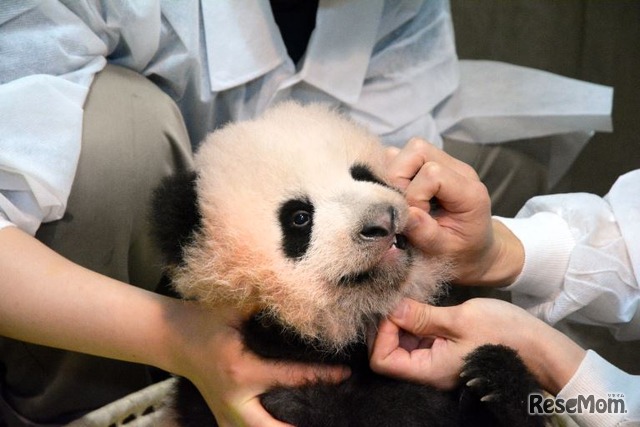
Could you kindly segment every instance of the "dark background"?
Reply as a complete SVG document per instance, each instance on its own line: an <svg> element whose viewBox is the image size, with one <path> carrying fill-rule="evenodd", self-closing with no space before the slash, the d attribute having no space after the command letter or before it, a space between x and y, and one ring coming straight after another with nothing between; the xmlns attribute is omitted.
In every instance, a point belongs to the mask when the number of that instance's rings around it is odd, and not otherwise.
<svg viewBox="0 0 640 427"><path fill-rule="evenodd" d="M455 28L458 54L461 59L491 59L540 69L577 79L614 87L613 121L614 131L610 133L599 133L589 142L566 176L556 188L556 192L583 191L604 195L618 176L630 170L640 168L640 0L450 0ZM584 347L593 349L608 360L629 373L640 374L640 367L637 362L640 351L640 341L617 342L606 329L572 324L557 325Z"/></svg>
<svg viewBox="0 0 640 427"><path fill-rule="evenodd" d="M596 134L583 151L560 187L565 191L584 191L604 195L618 176L627 171L640 168L640 0L451 0L458 54L461 59L491 59L541 69L569 77L614 87L613 134Z"/></svg>

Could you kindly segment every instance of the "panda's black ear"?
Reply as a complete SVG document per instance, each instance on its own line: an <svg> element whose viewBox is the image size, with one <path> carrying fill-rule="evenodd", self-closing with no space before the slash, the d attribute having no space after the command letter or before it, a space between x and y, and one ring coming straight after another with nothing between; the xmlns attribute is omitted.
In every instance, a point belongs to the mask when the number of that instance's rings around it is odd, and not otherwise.
<svg viewBox="0 0 640 427"><path fill-rule="evenodd" d="M192 171L182 171L163 179L160 185L154 192L152 201L151 222L154 236L167 262L172 265L180 264L183 258L183 249L194 239L194 234L199 228L201 224L201 217L197 204L196 181L197 174Z"/></svg>

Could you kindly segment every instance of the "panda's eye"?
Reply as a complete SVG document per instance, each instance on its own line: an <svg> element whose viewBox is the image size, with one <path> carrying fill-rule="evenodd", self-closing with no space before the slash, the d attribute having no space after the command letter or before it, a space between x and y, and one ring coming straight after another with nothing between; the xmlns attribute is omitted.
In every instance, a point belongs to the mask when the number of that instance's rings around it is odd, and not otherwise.
<svg viewBox="0 0 640 427"><path fill-rule="evenodd" d="M288 200L282 203L278 211L278 220L280 225L282 236L282 248L284 253L288 258L296 260L302 258L305 254L310 245L312 232L314 221L314 207L310 200L306 197L302 196Z"/></svg>
<svg viewBox="0 0 640 427"><path fill-rule="evenodd" d="M292 225L295 227L301 228L306 226L310 224L311 219L311 215L308 211L300 210L295 212L292 216Z"/></svg>

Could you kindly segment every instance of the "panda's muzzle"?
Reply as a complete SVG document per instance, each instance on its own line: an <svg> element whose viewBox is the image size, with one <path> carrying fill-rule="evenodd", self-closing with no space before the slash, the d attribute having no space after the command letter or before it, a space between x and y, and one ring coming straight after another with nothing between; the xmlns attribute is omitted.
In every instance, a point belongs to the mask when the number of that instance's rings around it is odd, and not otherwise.
<svg viewBox="0 0 640 427"><path fill-rule="evenodd" d="M368 267L362 270L349 273L341 277L338 282L343 286L355 286L376 281L381 278L386 277L388 267L383 267L379 264L389 251L396 249L404 251L410 249L407 237L402 234L398 233L398 216L395 208L388 204L372 205L365 214L357 235L356 239L361 245L360 249L370 254L367 258Z"/></svg>
<svg viewBox="0 0 640 427"><path fill-rule="evenodd" d="M363 243L375 243L386 240L390 242L390 246L394 246L402 250L407 249L408 243L407 239L404 235L397 233L397 214L395 208L389 205L376 205L368 213L367 218L360 230L358 237Z"/></svg>

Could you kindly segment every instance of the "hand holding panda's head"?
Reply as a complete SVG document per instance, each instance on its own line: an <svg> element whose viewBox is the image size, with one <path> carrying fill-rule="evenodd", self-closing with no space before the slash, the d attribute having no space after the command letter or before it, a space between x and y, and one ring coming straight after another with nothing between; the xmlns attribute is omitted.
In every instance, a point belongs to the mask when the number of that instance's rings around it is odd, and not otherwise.
<svg viewBox="0 0 640 427"><path fill-rule="evenodd" d="M155 199L156 225L162 246L172 266L169 270L175 287L182 296L212 304L233 304L245 312L265 312L303 337L316 340L329 350L336 350L359 337L368 322L388 313L403 295L425 301L435 293L444 271L442 262L427 259L409 245L402 234L409 213L403 195L384 182L384 150L374 136L325 106L284 103L272 109L256 120L231 124L210 135L196 154L196 173L177 176L167 181Z"/></svg>

